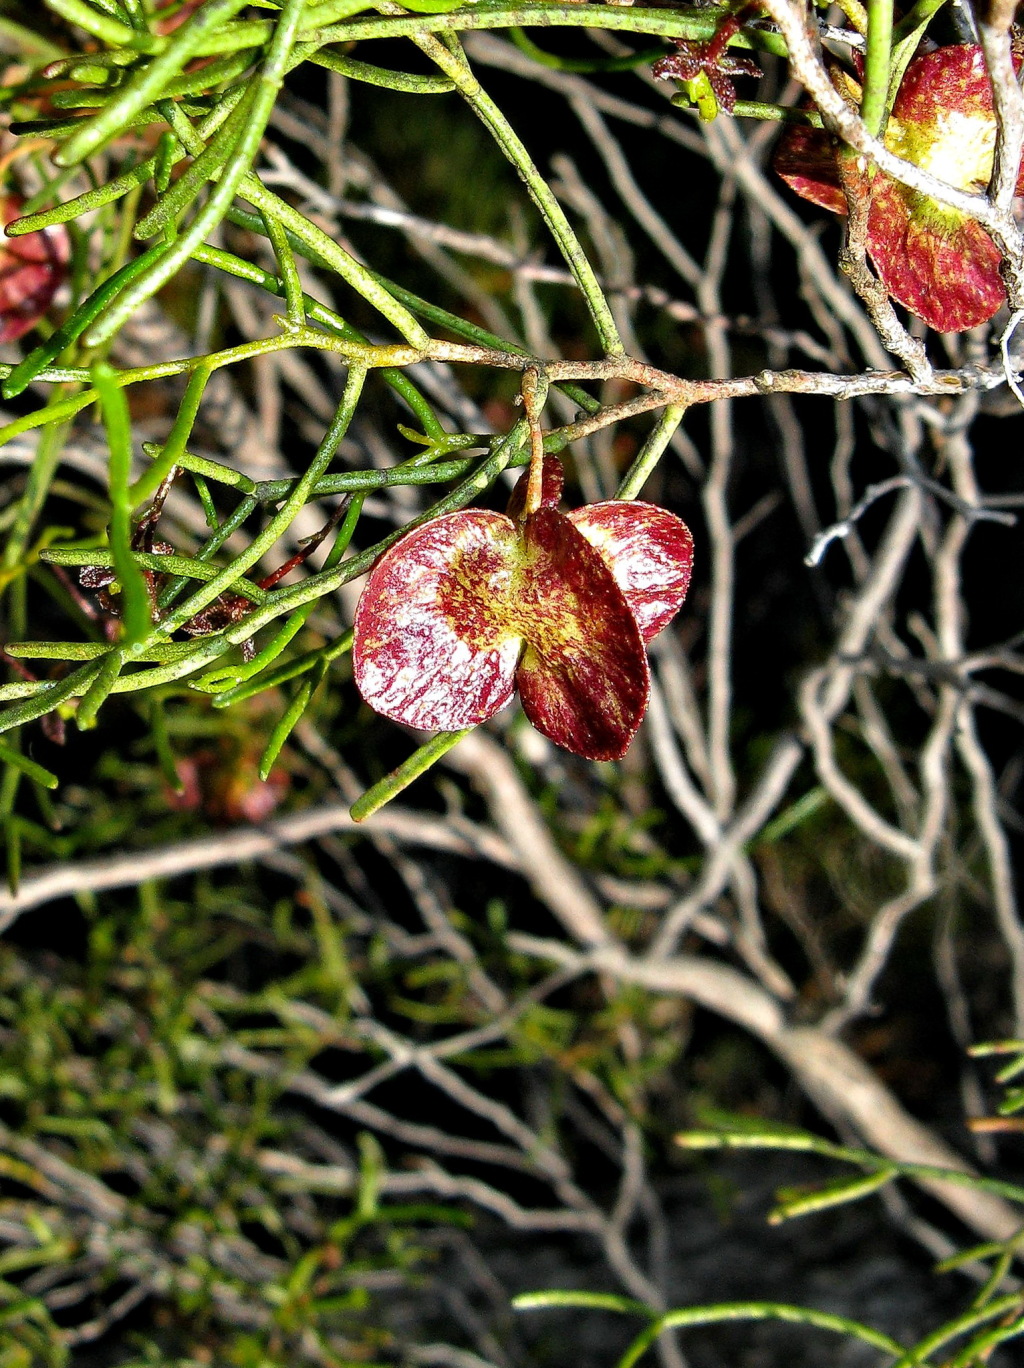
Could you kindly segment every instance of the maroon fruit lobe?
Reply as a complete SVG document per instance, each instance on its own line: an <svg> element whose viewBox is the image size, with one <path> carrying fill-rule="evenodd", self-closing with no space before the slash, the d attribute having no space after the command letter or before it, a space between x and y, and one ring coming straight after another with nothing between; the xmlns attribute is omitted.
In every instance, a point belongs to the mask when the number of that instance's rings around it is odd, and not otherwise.
<svg viewBox="0 0 1024 1368"><path fill-rule="evenodd" d="M1005 300L998 251L985 230L967 216L876 171L872 182L866 246L888 294L939 332L956 332L989 320ZM955 45L915 58L908 67L886 127L885 144L892 152L941 178L955 188L976 193L984 191L991 175L996 131L989 82L981 49L975 45ZM798 195L835 213L847 213L833 146L825 131L795 126L781 139L774 168ZM1024 193L1024 179L1018 180L1018 193Z"/></svg>
<svg viewBox="0 0 1024 1368"><path fill-rule="evenodd" d="M380 558L365 587L356 613L353 654L356 684L368 705L393 720L424 730L456 730L483 722L507 703L517 688L526 715L536 728L565 749L592 760L620 759L644 717L650 686L645 644L679 610L689 584L693 542L683 522L663 510L634 502L611 501L564 514L556 508L563 478L558 460L544 460L542 506L525 515L525 475L509 500L510 516L473 509L446 515L411 531Z"/></svg>
<svg viewBox="0 0 1024 1368"><path fill-rule="evenodd" d="M685 599L691 576L693 552L691 534L685 524L662 508L644 503L619 500L612 500L575 509L567 517L604 559L638 623L645 643L651 641L673 618Z"/></svg>
<svg viewBox="0 0 1024 1368"><path fill-rule="evenodd" d="M4 236L0 244L0 344L16 340L32 329L49 308L58 288L66 277L71 245L66 230L61 224L53 227L16 237ZM4 228L20 215L22 203L18 196L8 195L0 199L0 223Z"/></svg>

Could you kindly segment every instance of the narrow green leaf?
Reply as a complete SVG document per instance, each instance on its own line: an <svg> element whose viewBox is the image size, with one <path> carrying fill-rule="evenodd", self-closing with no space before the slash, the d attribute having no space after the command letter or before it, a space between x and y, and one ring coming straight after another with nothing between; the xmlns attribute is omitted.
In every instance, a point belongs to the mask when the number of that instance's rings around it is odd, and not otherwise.
<svg viewBox="0 0 1024 1368"><path fill-rule="evenodd" d="M440 759L475 728L467 728L456 731L439 733L419 749L392 772L369 789L352 805L350 811L355 822L363 821L389 802Z"/></svg>
<svg viewBox="0 0 1024 1368"><path fill-rule="evenodd" d="M0 690L0 698L26 696L23 701L0 713L0 733L6 732L53 711L69 698L80 696L86 689L100 667L100 660L90 660L60 681L41 681L36 685L7 686ZM22 690L21 694L9 691L16 688Z"/></svg>
<svg viewBox="0 0 1024 1368"><path fill-rule="evenodd" d="M109 651L109 642L37 642L25 641L8 644L5 648L7 654L19 659L79 660L83 661L99 659ZM169 642L159 643L144 651L136 653L133 657L137 662L169 662L184 657L194 649L194 642Z"/></svg>
<svg viewBox="0 0 1024 1368"><path fill-rule="evenodd" d="M800 1216L858 1200L877 1191L891 1182L898 1176L898 1168L882 1168L875 1172L848 1179L841 1179L824 1185L808 1193L780 1194L777 1204L768 1217L769 1223L775 1225Z"/></svg>
<svg viewBox="0 0 1024 1368"><path fill-rule="evenodd" d="M290 496L260 535L254 538L246 549L236 557L229 568L221 572L210 582L162 620L160 627L162 633L169 635L223 592L234 587L235 581L280 539L306 502L317 480L324 474L334 458L352 419L368 373L361 367L351 366L342 400L313 460ZM304 583L308 585L318 580L321 576L310 576ZM230 632L225 635L230 640L234 634ZM261 620L252 630L263 624Z"/></svg>
<svg viewBox="0 0 1024 1368"><path fill-rule="evenodd" d="M450 78L408 73L381 67L345 56L332 49L326 48L310 55L309 60L318 65L355 80L380 87L412 94L429 95L449 93L455 89L455 84Z"/></svg>
<svg viewBox="0 0 1024 1368"><path fill-rule="evenodd" d="M150 702L149 711L150 733L159 767L165 780L174 793L181 793L185 786L178 771L168 732L166 716L162 700L155 696Z"/></svg>
<svg viewBox="0 0 1024 1368"><path fill-rule="evenodd" d="M212 371L208 367L200 366L191 376L169 436L161 454L153 460L153 465L128 489L128 500L131 507L135 508L153 496L163 481L179 463L196 421L204 392Z"/></svg>
<svg viewBox="0 0 1024 1368"><path fill-rule="evenodd" d="M807 1307L783 1303L753 1302L724 1303L673 1310L663 1315L641 1333L619 1361L617 1368L632 1368L666 1330L733 1322L779 1321L811 1326L861 1341L890 1354L903 1354L903 1346L893 1338L853 1319Z"/></svg>
<svg viewBox="0 0 1024 1368"><path fill-rule="evenodd" d="M206 690L216 684L218 674L224 679L230 695L234 696L236 687L261 673L276 660L307 620L315 605L311 602L299 609L289 617L270 642L248 663L238 668L214 672L198 682L197 687ZM330 551L324 561L323 569L329 570L339 563L350 543L362 511L363 495L351 499ZM218 698L214 703L222 707L222 701ZM329 662L324 660L324 672Z"/></svg>
<svg viewBox="0 0 1024 1368"><path fill-rule="evenodd" d="M164 231L169 225L177 223L196 199L206 183L219 174L237 147L243 130L250 119L258 83L256 77L240 93L239 101L209 143L180 176L161 195L151 210L134 225L133 236L141 242Z"/></svg>
<svg viewBox="0 0 1024 1368"><path fill-rule="evenodd" d="M239 489L244 493L253 493L258 487L246 474L228 466L183 450L179 455L177 463L190 472L225 485ZM158 459L163 449L158 443L143 443L142 448L144 454L154 460Z"/></svg>
<svg viewBox="0 0 1024 1368"><path fill-rule="evenodd" d="M47 789L56 789L59 785L59 780L57 776L13 747L0 741L0 763L14 767L35 783Z"/></svg>
<svg viewBox="0 0 1024 1368"><path fill-rule="evenodd" d="M123 647L112 647L102 659L100 667L82 697L76 712L76 724L81 731L92 729L96 724L98 712L111 693L125 663L125 651Z"/></svg>
<svg viewBox="0 0 1024 1368"><path fill-rule="evenodd" d="M273 730L259 762L258 776L265 782L268 778L286 741L308 707L313 695L323 676L325 667L321 667L313 678L304 680Z"/></svg>
<svg viewBox="0 0 1024 1368"><path fill-rule="evenodd" d="M294 253L286 231L278 219L267 211L262 211L261 216L274 252L278 273L285 295L288 321L295 327L304 326L306 321L303 291Z"/></svg>
<svg viewBox="0 0 1024 1368"><path fill-rule="evenodd" d="M112 511L109 536L114 567L121 585L123 601L122 614L125 638L130 644L140 640L150 631L152 614L147 583L134 558L131 545L132 530L129 491L132 455L130 421L127 403L123 390L114 383L114 370L105 363L99 363L92 368L92 380L100 401L109 445L109 494Z"/></svg>
<svg viewBox="0 0 1024 1368"><path fill-rule="evenodd" d="M26 214L6 226L6 236L16 237L41 230L60 223L66 223L116 200L147 181L154 172L158 159L153 156L105 184L46 210ZM53 187L47 187L46 199L50 198L49 190Z"/></svg>
<svg viewBox="0 0 1024 1368"><path fill-rule="evenodd" d="M45 0L47 7L58 15L112 46L122 47L134 42L138 35L133 28L99 12L82 0Z"/></svg>
<svg viewBox="0 0 1024 1368"><path fill-rule="evenodd" d="M132 551L131 556L136 566L157 572L182 575L208 583L226 572L197 559L171 553L166 554ZM58 548L47 548L40 552L40 561L74 567L86 565L118 569L112 550L85 548ZM232 590L248 598L256 605L265 603L268 597L266 592L253 582L241 576L230 584Z"/></svg>
<svg viewBox="0 0 1024 1368"><path fill-rule="evenodd" d="M861 108L861 115L868 133L877 138L883 135L888 115L888 102L890 78L890 64L893 30L893 0L867 0L868 23Z"/></svg>
<svg viewBox="0 0 1024 1368"><path fill-rule="evenodd" d="M686 411L684 406L671 404L666 407L619 486L615 496L619 499L633 499L637 497L650 475L657 466L680 424Z"/></svg>
<svg viewBox="0 0 1024 1368"><path fill-rule="evenodd" d="M212 529L217 529L219 522L218 515L207 480L197 472L191 471L192 481L202 508L207 526Z"/></svg>
<svg viewBox="0 0 1024 1368"><path fill-rule="evenodd" d="M823 787L818 786L810 790L776 817L772 822L768 823L756 839L756 844L762 845L772 844L806 821L830 801L828 793Z"/></svg>
<svg viewBox="0 0 1024 1368"><path fill-rule="evenodd" d="M1001 1316L1020 1312L1020 1293L1013 1293L995 1299L980 1307L972 1307L968 1312L949 1320L902 1354L892 1368L914 1368L925 1363L934 1352L961 1335ZM974 1351L966 1360L958 1355L956 1359L946 1360L947 1368L951 1368L952 1363L964 1364L974 1362ZM1016 1333L1020 1330L1022 1322L1018 1322Z"/></svg>
<svg viewBox="0 0 1024 1368"><path fill-rule="evenodd" d="M547 1290L516 1295L510 1304L517 1310L526 1310L568 1307L584 1309L607 1310L653 1318L658 1314L653 1308L642 1302L616 1294L580 1291Z"/></svg>

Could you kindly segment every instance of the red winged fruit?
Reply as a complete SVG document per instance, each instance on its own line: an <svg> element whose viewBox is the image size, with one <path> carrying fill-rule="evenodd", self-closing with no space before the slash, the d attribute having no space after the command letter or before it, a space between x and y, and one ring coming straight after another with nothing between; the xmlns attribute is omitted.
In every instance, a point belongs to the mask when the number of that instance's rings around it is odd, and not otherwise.
<svg viewBox="0 0 1024 1368"><path fill-rule="evenodd" d="M872 180L866 249L890 295L940 333L959 331L981 324L993 316L1005 299L998 250L984 229L966 215L877 172ZM986 189L992 170L996 130L989 80L981 49L974 44L943 47L911 60L897 94L883 138L888 149L961 190L980 193ZM838 173L835 149L827 132L803 126L790 128L780 143L774 168L798 195L824 208L843 215L848 209ZM859 89L850 77L842 77L849 100L859 102ZM1024 174L1020 174L1017 191L1024 194Z"/></svg>
<svg viewBox="0 0 1024 1368"><path fill-rule="evenodd" d="M564 513L557 510L563 478L560 462L546 458L536 508L527 512L529 475L519 480L506 515L474 508L442 516L411 531L384 554L369 577L355 616L354 677L365 702L383 715L410 726L430 730L455 730L481 723L508 703L517 689L530 723L560 746L592 761L621 758L644 716L651 686L645 644L669 622L685 599L692 568L692 538L684 522L656 505L615 499Z"/></svg>

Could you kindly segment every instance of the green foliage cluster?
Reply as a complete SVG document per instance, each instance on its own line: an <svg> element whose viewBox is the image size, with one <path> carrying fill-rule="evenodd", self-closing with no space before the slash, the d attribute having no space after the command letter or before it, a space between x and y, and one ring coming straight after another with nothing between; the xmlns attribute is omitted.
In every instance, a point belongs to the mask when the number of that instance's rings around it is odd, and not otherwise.
<svg viewBox="0 0 1024 1368"><path fill-rule="evenodd" d="M589 1305L630 1314L647 1314L650 1322L619 1361L617 1368L631 1368L666 1330L736 1320L786 1320L863 1342L883 1352L895 1368L941 1363L946 1368L963 1368L985 1362L999 1346L1024 1335L1024 1297L1019 1290L1002 1291L1023 1239L1021 1233L1003 1241L992 1241L963 1250L937 1267L942 1273L973 1264L985 1271L982 1286L963 1313L946 1322L913 1345L905 1345L859 1321L808 1307L766 1302L735 1303L688 1308L658 1316L624 1298L553 1296L542 1293L517 1300L523 1308L550 1305ZM875 1194L899 1177L949 1181L950 1170L888 1161L873 1153L833 1144L806 1133L735 1123L709 1131L683 1133L676 1139L689 1149L729 1149L784 1150L816 1153L862 1170L858 1177L833 1179L817 1188L779 1191L777 1205L767 1218L775 1224L813 1212L840 1206ZM967 1174L954 1174L952 1180L980 1191L995 1191L1019 1205L1024 1199L1024 1189L1017 1185ZM1019 1040L980 1047L978 1053L1011 1053L1018 1056L1002 1075L1004 1081L1024 1067ZM1018 1110L1018 1099L1008 1099L1008 1110Z"/></svg>
<svg viewBox="0 0 1024 1368"><path fill-rule="evenodd" d="M447 1235L475 1225L467 1206L418 1195L415 1172L403 1173L394 1151L334 1111L324 1069L390 1071L387 1043L399 1031L418 1046L443 1045L446 1065L500 1098L548 1076L557 1098L561 1074L643 1116L680 1046L685 1018L640 991L627 992L601 1011L581 1011L585 1001L550 1003L533 961L510 950L505 909L495 900L483 925L451 908L451 931L468 949L461 959L347 903L310 864L297 891L285 880L276 899L266 878L233 871L181 881L173 894L154 881L122 896L80 899L81 927L72 920L60 951L6 943L0 949L0 1315L2 1368L66 1367L97 1338L117 1364L325 1365L390 1364L415 1361L389 1307L431 1286ZM505 985L516 1008L497 1020L479 997L482 973ZM105 842L122 804L98 813L92 839ZM641 1054L623 1061L618 1044L624 1032L644 1042ZM135 767L140 791L151 788L157 771L142 762Z"/></svg>
<svg viewBox="0 0 1024 1368"><path fill-rule="evenodd" d="M370 1135L359 1136L359 1161L323 1163L324 1153L338 1149L287 1095L288 1079L324 1048L360 1048L347 1031L347 1001L358 965L348 963L343 933L312 897L307 920L283 899L271 924L247 909L245 887L195 887L195 902L163 898L150 884L133 903L87 915L88 940L79 957L4 949L0 958L0 1095L4 1118L0 1135L5 1250L0 1257L4 1368L73 1362L73 1349L151 1298L159 1333L130 1337L166 1355L242 1365L371 1363L390 1341L374 1308L378 1289L400 1286L432 1261L419 1232L466 1223L464 1213L438 1204L394 1201L381 1193L383 1155ZM77 1323L73 1334L61 1328L69 1311ZM234 986L244 963L249 988Z"/></svg>

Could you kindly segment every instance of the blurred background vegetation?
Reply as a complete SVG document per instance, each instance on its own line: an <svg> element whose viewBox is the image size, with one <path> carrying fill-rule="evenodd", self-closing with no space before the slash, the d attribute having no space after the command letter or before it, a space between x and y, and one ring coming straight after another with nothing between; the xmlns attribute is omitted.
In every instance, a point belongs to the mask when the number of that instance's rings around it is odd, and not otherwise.
<svg viewBox="0 0 1024 1368"><path fill-rule="evenodd" d="M260 690L223 708L184 679L107 699L93 728L75 727L73 704L4 738L61 782L53 790L12 760L0 786L9 864L0 963L0 1366L449 1364L456 1368L614 1364L636 1329L600 1310L513 1311L512 1296L543 1287L623 1293L654 1309L750 1297L812 1304L910 1343L973 1303L994 1259L988 1298L1012 1291L1012 1209L911 1185L776 1228L764 1223L777 1186L808 1193L835 1171L812 1154L702 1156L672 1143L679 1129L718 1123L806 1127L908 1162L973 1165L1010 1182L1021 1166L1013 1118L967 1130L999 1106L992 1063L967 1058L969 1044L1024 1032L1012 855L1019 837L1021 529L1004 517L1024 500L1020 411L999 380L992 330L928 340L950 392L839 398L778 394L694 406L642 491L693 527L698 563L688 606L655 650L652 713L624 762L593 765L556 751L507 709L362 830L347 817L351 801L409 754L413 741L360 703L345 655L324 655L351 619L356 585L326 594ZM464 34L469 61L558 194L596 269L629 352L687 380L793 370L856 377L890 364L836 265L840 231L772 177L773 126L725 117L701 125L650 78L651 34L614 32L531 29L555 57L541 64L515 32ZM598 357L585 305L514 168L457 94L406 94L307 63L284 82L257 165L264 183L388 281L540 357ZM75 387L45 376L4 402L0 526L10 536L58 442L30 535L4 574L6 641L104 641L103 603L40 553L53 544L101 545L110 515L107 441L94 407L44 433L19 422ZM40 207L106 183L153 152L164 123L127 130L82 167L55 173L46 134L87 78L42 70L58 54L102 51L73 5L0 4L5 150L35 142L7 174ZM215 372L188 448L261 481L304 473L342 396L345 366L334 352L272 352ZM147 366L273 336L282 301L212 265L190 262L102 348L65 352L61 365ZM650 1355L699 1368L892 1363L879 1349L802 1327L752 1324L666 1335ZM514 372L425 361L407 369L443 429L488 443L518 420ZM150 184L72 224L73 272L47 322L4 354L14 364L134 252L129 229L154 203ZM420 452L409 404L373 372L334 469L382 471ZM611 496L652 429L647 414L601 425L566 451L570 504ZM193 558L234 506L228 486L181 480L170 493L158 535ZM166 443L185 388L177 374L129 389L136 474L145 443ZM423 486L369 491L353 544L360 552L428 507ZM379 344L381 315L335 276L297 256L303 287ZM299 686L286 670L312 650L324 667L265 782L260 759ZM425 76L435 68L409 41L388 38L333 46L344 58ZM216 225L210 244L273 273L277 258L249 217ZM803 557L877 482L899 479L813 567ZM324 521L308 506L258 566L268 574ZM765 51L758 99L794 101L785 62ZM637 397L638 386L616 377L588 387L599 412ZM11 685L67 667L20 655L7 669ZM154 6L94 0L81 8L120 21ZM934 1261L987 1240L966 1270L932 1274ZM226 546L235 555L269 521L258 508ZM548 425L574 422L578 405L556 395ZM458 336L454 326L418 310L433 336Z"/></svg>

